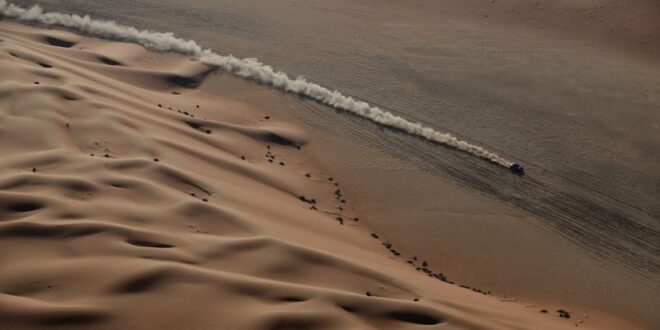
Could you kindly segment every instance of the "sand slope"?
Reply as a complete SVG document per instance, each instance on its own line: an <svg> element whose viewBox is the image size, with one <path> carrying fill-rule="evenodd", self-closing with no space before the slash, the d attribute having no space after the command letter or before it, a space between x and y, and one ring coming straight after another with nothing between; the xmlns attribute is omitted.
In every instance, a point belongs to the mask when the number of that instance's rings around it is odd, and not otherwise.
<svg viewBox="0 0 660 330"><path fill-rule="evenodd" d="M417 329L533 329L590 328L590 321L577 314L562 320L555 311L545 313L446 283L420 260L413 262L419 271L383 247L383 238L374 239L346 204L340 185L305 155L306 133L231 95L232 88L210 91L197 88L212 80L239 87L249 84L178 56L151 53L136 45L101 41L58 31L35 29L2 20L0 24L0 256L0 328L17 329Z"/></svg>

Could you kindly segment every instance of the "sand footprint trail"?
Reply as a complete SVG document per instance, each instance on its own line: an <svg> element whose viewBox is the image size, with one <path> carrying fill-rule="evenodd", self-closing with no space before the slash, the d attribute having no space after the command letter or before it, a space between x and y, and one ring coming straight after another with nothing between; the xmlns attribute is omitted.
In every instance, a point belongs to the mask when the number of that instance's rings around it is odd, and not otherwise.
<svg viewBox="0 0 660 330"><path fill-rule="evenodd" d="M305 132L221 91L206 91L207 82L214 79L255 89L263 88L217 72L214 68L175 55L149 53L139 46L95 40L60 31L41 30L4 21L0 23L0 182L0 328L21 329L268 329L525 329L573 327L572 323L437 281L413 269L387 251L363 227L339 185L304 155Z"/></svg>

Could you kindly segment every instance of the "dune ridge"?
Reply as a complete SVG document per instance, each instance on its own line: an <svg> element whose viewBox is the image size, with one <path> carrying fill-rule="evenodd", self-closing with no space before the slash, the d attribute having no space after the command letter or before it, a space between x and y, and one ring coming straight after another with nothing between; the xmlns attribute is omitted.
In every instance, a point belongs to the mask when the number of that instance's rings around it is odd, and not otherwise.
<svg viewBox="0 0 660 330"><path fill-rule="evenodd" d="M179 55L150 53L135 44L113 43L55 30L46 30L0 21L0 176L0 327L12 329L168 329L537 329L590 328L591 321L576 313L569 319L510 302L450 284L417 260L408 265L402 255L383 249L387 235L380 237L361 225L360 217L333 177L305 155L306 135L302 130L276 118L227 91L212 88L214 80L254 92L260 88Z"/></svg>
<svg viewBox="0 0 660 330"><path fill-rule="evenodd" d="M153 50L175 52L184 54L204 63L215 65L226 71L247 79L253 80L286 92L302 95L337 109L345 110L379 124L406 132L413 135L460 150L508 168L514 163L497 154L482 147L460 139L446 132L440 132L420 123L412 122L402 117L341 93L308 81L302 76L292 79L286 73L278 71L254 58L239 59L231 55L221 55L210 49L205 49L194 41L177 38L174 34L143 30L109 21L97 20L90 17L52 12L45 12L37 5L27 9L0 0L0 14L8 18L54 26L61 26L93 36L107 39L137 43Z"/></svg>

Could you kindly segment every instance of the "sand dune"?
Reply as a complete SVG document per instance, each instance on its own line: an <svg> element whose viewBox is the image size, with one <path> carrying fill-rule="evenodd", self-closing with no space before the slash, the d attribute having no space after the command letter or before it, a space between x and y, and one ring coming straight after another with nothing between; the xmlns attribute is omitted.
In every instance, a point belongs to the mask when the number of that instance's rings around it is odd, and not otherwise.
<svg viewBox="0 0 660 330"><path fill-rule="evenodd" d="M178 55L152 53L136 45L95 40L65 32L34 28L0 21L0 290L0 328L7 329L427 329L536 329L591 328L604 322L573 314L563 319L554 309L542 314L542 306L526 307L473 290L452 285L421 260L410 260L411 266L380 236L363 227L331 174L306 155L304 147L308 140L304 131L277 118L226 90L203 88L221 81L224 87L264 89ZM620 320L610 323L611 328L635 328Z"/></svg>

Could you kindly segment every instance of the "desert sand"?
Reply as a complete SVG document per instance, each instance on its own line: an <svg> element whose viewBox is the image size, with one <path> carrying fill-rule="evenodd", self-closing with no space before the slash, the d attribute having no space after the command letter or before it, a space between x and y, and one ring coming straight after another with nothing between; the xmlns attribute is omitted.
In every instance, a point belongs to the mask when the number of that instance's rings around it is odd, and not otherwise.
<svg viewBox="0 0 660 330"><path fill-rule="evenodd" d="M297 3L289 0L261 0L129 1L38 0L49 11L90 15L95 19L108 19L139 28L174 32L178 38L192 39L218 53L257 58L292 77L302 74L312 81L474 143L524 165L528 173L522 178L482 160L373 123L309 100L281 96L277 91L220 79L207 79L200 89L222 90L289 122L298 123L311 135L303 152L309 153L340 181L347 208L360 212L360 224L369 226L406 258L415 255L458 284L476 287L525 305L542 305L552 311L563 307L581 315L595 315L590 310L608 311L656 330L660 325L656 306L660 305L660 190L660 142L656 135L660 124L660 70L659 61L660 12L656 0L495 0L405 0L311 0ZM36 3L32 0L16 0L26 8Z"/></svg>
<svg viewBox="0 0 660 330"><path fill-rule="evenodd" d="M576 313L562 319L554 309L542 314L543 306L529 306L447 283L422 260L404 260L394 248L384 248L387 243L360 222L361 213L342 206L351 202L342 194L342 185L304 150L309 136L301 129L250 103L246 96L266 89L177 55L152 53L137 45L105 41L3 21L0 25L0 264L0 329L383 329L531 329L594 328L635 328L624 320L603 316L586 318Z"/></svg>

